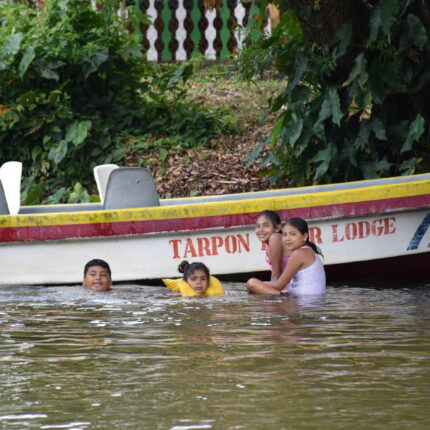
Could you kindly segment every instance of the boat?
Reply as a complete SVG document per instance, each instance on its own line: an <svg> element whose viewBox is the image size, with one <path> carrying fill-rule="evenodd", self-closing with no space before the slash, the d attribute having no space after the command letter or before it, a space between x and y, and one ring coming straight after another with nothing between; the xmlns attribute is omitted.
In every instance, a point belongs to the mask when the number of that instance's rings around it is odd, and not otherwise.
<svg viewBox="0 0 430 430"><path fill-rule="evenodd" d="M267 271L263 248L254 232L255 219L260 211L269 209L277 212L283 220L297 216L308 220L311 239L322 249L328 281L361 277L430 279L430 174L424 174L332 184L235 194L166 199L159 198L150 172L146 168L110 166L100 167L96 179L101 199L100 203L19 206L19 180L11 180L14 191L8 191L8 179L3 177L0 191L0 285L65 285L82 283L84 263L94 258L104 259L110 264L114 282L133 282L180 276L176 268L182 260L205 262L213 274L229 279Z"/></svg>

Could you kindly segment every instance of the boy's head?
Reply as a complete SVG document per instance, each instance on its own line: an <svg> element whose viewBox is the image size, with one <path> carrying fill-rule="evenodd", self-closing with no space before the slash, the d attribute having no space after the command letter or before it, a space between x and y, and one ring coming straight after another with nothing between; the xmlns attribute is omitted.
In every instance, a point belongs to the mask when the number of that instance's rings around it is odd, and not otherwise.
<svg viewBox="0 0 430 430"><path fill-rule="evenodd" d="M96 291L105 291L109 290L112 283L111 275L111 271L108 263L103 260L99 259L93 259L86 264L84 268L83 286L90 288Z"/></svg>

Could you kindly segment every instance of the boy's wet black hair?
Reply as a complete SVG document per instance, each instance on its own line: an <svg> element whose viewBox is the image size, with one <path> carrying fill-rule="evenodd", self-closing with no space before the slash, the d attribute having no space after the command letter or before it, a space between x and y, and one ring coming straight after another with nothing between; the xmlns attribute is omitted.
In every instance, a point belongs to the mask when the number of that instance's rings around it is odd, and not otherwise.
<svg viewBox="0 0 430 430"><path fill-rule="evenodd" d="M207 276L208 281L210 277L210 273L208 267L204 264L200 262L195 262L190 264L188 261L185 260L180 263L178 267L178 271L183 274L183 279L186 281L191 276L194 271L199 270L203 270Z"/></svg>
<svg viewBox="0 0 430 430"><path fill-rule="evenodd" d="M85 277L87 273L90 268L96 266L102 267L106 269L108 272L110 277L111 275L111 270L109 264L105 261L101 259L93 259L86 263L86 264L84 268L84 275Z"/></svg>

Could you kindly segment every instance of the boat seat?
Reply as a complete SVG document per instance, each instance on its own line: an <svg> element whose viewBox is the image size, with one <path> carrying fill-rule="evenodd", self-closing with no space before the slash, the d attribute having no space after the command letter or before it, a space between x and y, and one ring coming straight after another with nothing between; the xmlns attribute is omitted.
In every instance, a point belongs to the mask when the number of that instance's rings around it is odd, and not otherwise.
<svg viewBox="0 0 430 430"><path fill-rule="evenodd" d="M103 206L103 209L117 209L134 208L160 205L158 194L156 190L155 182L151 173L148 169L141 167L121 167L111 171L107 185L106 193Z"/></svg>
<svg viewBox="0 0 430 430"><path fill-rule="evenodd" d="M15 215L19 212L20 206L20 194L22 170L22 163L15 161L10 161L3 164L0 168L0 181L2 185L2 193L5 199L7 206L8 210L6 213L13 215ZM3 208L0 208L1 213L3 214ZM4 206L1 204L0 202L0 206Z"/></svg>
<svg viewBox="0 0 430 430"><path fill-rule="evenodd" d="M0 182L0 215L9 215L9 210L6 199L1 181Z"/></svg>
<svg viewBox="0 0 430 430"><path fill-rule="evenodd" d="M111 171L120 167L115 164L105 164L94 167L93 171L98 190L99 195L101 203L103 204L106 193L107 184Z"/></svg>

